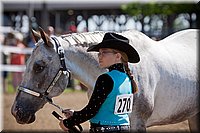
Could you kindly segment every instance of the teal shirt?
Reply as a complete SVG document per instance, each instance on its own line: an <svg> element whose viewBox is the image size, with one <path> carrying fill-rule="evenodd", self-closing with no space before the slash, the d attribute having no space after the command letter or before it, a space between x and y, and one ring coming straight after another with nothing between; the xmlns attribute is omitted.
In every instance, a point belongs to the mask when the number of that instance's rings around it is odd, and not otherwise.
<svg viewBox="0 0 200 133"><path fill-rule="evenodd" d="M102 125L130 125L129 117L127 113L125 114L114 114L115 104L116 98L118 95L127 94L132 94L131 83L129 78L126 74L126 73L121 72L117 70L113 70L107 73L112 79L114 83L113 88L111 92L108 96L105 101L102 105L97 114L91 119L90 120L91 123L94 123Z"/></svg>

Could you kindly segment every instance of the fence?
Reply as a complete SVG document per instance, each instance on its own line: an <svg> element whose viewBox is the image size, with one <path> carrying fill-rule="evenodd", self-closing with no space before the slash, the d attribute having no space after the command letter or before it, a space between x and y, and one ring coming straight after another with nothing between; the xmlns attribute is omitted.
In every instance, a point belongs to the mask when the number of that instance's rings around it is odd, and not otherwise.
<svg viewBox="0 0 200 133"><path fill-rule="evenodd" d="M31 54L32 50L32 48L20 48L12 46L2 46L1 44L0 49L1 57L3 52L4 53L6 54L11 53L16 53L27 54ZM2 64L2 63L1 61L0 67L0 71L4 71L15 72L23 72L25 69L25 65L8 65ZM0 58L2 59L2 57Z"/></svg>
<svg viewBox="0 0 200 133"><path fill-rule="evenodd" d="M3 71L14 72L24 72L25 68L25 65L11 65L3 64L2 59L2 54L5 53L3 54L16 53L27 54L31 54L31 53L33 49L34 48L20 48L12 46L4 46L0 44L0 69L1 75ZM3 90L2 81L2 74L0 77L0 84L1 86L0 85L1 90L0 88L1 92Z"/></svg>
<svg viewBox="0 0 200 133"><path fill-rule="evenodd" d="M2 54L5 53L3 54L15 53L30 54L31 54L32 50L32 48L20 48L12 46L5 46L1 44L0 45L0 74L1 72L0 81L0 90L2 94L4 87L3 89L3 84L2 73L3 71L14 72L24 72L25 68L25 65L13 65L3 64L2 59L3 59Z"/></svg>

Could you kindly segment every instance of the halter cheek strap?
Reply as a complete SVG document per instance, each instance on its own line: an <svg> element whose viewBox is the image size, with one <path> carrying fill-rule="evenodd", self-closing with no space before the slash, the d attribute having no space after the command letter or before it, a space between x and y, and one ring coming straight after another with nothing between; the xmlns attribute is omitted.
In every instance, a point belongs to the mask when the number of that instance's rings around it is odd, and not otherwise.
<svg viewBox="0 0 200 133"><path fill-rule="evenodd" d="M22 91L26 93L34 96L37 97L47 100L47 102L48 102L53 105L62 110L62 108L61 108L57 105L53 103L52 99L48 97L48 95L51 91L62 74L66 75L70 81L71 76L71 72L66 67L64 55L64 50L61 45L57 38L55 37L51 37L55 43L56 47L56 52L58 53L60 61L61 66L59 70L44 93L40 93L29 89L25 87L21 86L17 89L20 91Z"/></svg>
<svg viewBox="0 0 200 133"><path fill-rule="evenodd" d="M49 86L46 91L45 94L48 95L54 86L55 84L62 74L62 73L67 76L70 81L71 76L70 69L69 71L66 67L64 55L64 50L61 45L57 38L55 37L51 37L54 41L56 45L56 52L58 53L60 61L61 66L60 70L59 70Z"/></svg>

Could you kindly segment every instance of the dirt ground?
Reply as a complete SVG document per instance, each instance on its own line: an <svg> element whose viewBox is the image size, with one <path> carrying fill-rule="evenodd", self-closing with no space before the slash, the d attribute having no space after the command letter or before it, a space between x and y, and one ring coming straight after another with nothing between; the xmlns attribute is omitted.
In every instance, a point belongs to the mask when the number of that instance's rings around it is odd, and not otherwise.
<svg viewBox="0 0 200 133"><path fill-rule="evenodd" d="M14 117L12 116L10 112L12 104L14 100L15 96L14 94L4 94L3 102L4 110L3 115L4 113L3 124L3 129L6 131L46 131L44 132L51 131L63 131L59 128L58 121L53 115L50 114L55 110L61 114L59 110L51 105L47 104L45 105L43 109L42 109L36 113L36 120L34 123L27 125L21 125L16 122ZM68 93L66 92L61 95L55 98L54 97L54 102L60 105L61 107L66 108L70 108L75 110L79 110L85 106L88 100L87 101L87 96L86 92L72 92ZM189 133L189 129L187 121L185 121L180 123L176 124L161 126L157 126L151 127L147 129L147 132L180 132ZM89 123L88 121L80 125L82 125L84 129L84 131L88 131L89 127Z"/></svg>

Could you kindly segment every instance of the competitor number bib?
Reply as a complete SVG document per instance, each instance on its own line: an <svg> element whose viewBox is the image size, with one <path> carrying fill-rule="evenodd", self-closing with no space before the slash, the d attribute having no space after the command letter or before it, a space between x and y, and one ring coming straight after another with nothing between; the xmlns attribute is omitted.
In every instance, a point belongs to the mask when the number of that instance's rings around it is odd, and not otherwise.
<svg viewBox="0 0 200 133"><path fill-rule="evenodd" d="M133 94L122 94L124 95L119 95L116 97L115 108L114 114L121 114L130 113L132 112L133 98Z"/></svg>

